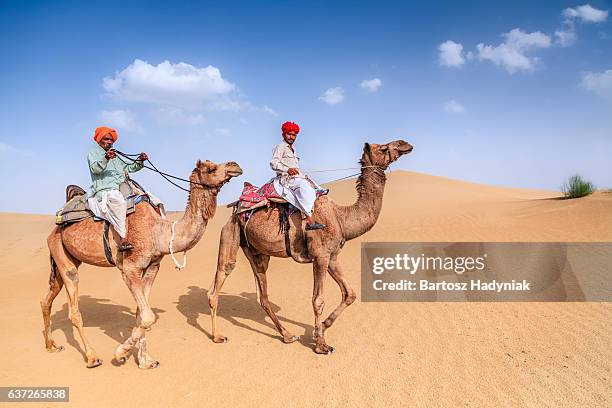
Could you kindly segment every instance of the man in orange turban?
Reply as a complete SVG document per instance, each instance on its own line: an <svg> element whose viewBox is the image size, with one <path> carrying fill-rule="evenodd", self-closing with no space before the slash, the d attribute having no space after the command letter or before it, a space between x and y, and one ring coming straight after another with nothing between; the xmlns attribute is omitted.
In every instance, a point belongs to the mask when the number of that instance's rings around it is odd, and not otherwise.
<svg viewBox="0 0 612 408"><path fill-rule="evenodd" d="M149 159L146 153L141 153L136 161L129 164L116 157L116 151L112 148L118 137L117 133L113 128L103 126L96 129L94 133L94 140L98 144L88 152L88 161L92 182L91 191L88 198L88 203L91 210L97 217L105 219L111 223L121 238L119 249L123 251L133 249L132 245L127 239L127 232L126 215L127 205L125 199L119 190L119 185L125 181L127 173L141 170L144 166L144 161Z"/></svg>
<svg viewBox="0 0 612 408"><path fill-rule="evenodd" d="M285 122L281 127L283 141L274 148L270 166L275 171L277 176L274 180L274 187L277 193L290 203L300 210L305 216L307 222L306 227L307 230L312 230L325 228L325 225L314 221L312 215L315 201L317 197L317 189L323 194L327 194L327 190L323 189L311 179L307 176L301 173L298 164L299 159L293 145L300 130L299 126L293 122Z"/></svg>

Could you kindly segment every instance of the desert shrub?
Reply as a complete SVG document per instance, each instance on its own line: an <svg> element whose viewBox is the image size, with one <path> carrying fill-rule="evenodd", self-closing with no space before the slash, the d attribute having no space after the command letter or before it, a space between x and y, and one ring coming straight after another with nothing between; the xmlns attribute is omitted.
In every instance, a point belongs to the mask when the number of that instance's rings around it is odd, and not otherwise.
<svg viewBox="0 0 612 408"><path fill-rule="evenodd" d="M569 199L583 197L589 195L595 191L595 186L591 182L584 179L581 175L576 174L568 178L564 185L562 187L562 191L565 197Z"/></svg>

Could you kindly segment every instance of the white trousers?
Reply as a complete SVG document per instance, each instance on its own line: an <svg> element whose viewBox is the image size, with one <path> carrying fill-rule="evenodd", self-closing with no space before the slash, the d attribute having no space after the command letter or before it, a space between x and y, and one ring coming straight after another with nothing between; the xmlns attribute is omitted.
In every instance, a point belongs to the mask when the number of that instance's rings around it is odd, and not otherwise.
<svg viewBox="0 0 612 408"><path fill-rule="evenodd" d="M313 209L316 198L316 190L307 179L302 176L296 176L292 177L277 177L274 181L274 186L277 193L283 197L287 201L299 209L300 211L308 216L312 216ZM319 188L318 184L314 183Z"/></svg>
<svg viewBox="0 0 612 408"><path fill-rule="evenodd" d="M127 208L127 204L123 196L119 190L110 190L108 191L99 192L95 197L88 198L88 203L91 210L97 217L107 220L115 229L122 238L126 238L127 234L126 214Z"/></svg>

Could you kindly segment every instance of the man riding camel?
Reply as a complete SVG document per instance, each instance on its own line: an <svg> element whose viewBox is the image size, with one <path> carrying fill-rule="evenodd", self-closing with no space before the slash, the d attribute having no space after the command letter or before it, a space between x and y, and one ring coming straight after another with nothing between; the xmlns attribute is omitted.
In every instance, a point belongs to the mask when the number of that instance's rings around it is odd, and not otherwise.
<svg viewBox="0 0 612 408"><path fill-rule="evenodd" d="M295 123L291 122L285 122L281 128L284 141L277 145L274 149L270 165L277 175L274 181L274 187L277 193L290 203L299 209L305 216L307 222L306 229L311 230L321 229L326 227L325 225L314 221L312 217L312 213L315 201L317 197L317 190L321 190L326 193L319 185L305 175L300 172L299 165L299 159L293 145L300 130L299 126Z"/></svg>
<svg viewBox="0 0 612 408"><path fill-rule="evenodd" d="M90 150L88 154L88 161L92 182L91 191L88 197L88 203L91 210L97 217L107 220L114 228L122 239L119 245L119 251L134 249L132 245L127 239L127 229L126 218L127 204L125 199L119 190L119 185L126 180L126 174L130 172L137 172L145 166L143 162L148 159L147 153L141 153L136 161L130 164L125 163L118 158L113 146L118 137L117 133L114 129L107 127L99 127L95 130L94 139L98 145Z"/></svg>

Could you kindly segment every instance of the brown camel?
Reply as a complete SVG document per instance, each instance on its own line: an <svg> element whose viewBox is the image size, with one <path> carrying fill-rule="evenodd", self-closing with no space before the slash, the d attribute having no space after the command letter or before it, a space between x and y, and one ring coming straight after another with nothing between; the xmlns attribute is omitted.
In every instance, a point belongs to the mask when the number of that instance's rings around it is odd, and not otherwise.
<svg viewBox="0 0 612 408"><path fill-rule="evenodd" d="M282 336L285 343L292 343L300 338L291 333L280 323L271 306L268 296L266 274L270 257L292 258L299 263L313 263L314 285L312 302L315 316L314 332L315 352L321 354L330 354L334 349L325 342L324 331L329 328L347 306L354 302L356 295L347 280L338 259L338 255L346 241L359 237L374 226L381 210L386 177L384 170L401 156L412 151L413 147L402 139L381 145L366 143L361 160L361 174L357 181L358 200L352 205L339 205L325 195L316 200L313 213L316 221L326 225L325 229L305 232L305 224L299 212L291 215L289 219L289 248L286 247L285 233L279 230L279 208L255 211L246 224L239 215L233 214L223 228L221 233L216 276L208 295L212 321L212 338L215 343L221 343L228 340L217 331L216 321L219 293L224 282L235 266L238 248L242 247L255 275L260 303ZM324 306L323 291L326 273L330 274L340 287L343 300L323 323L322 316Z"/></svg>
<svg viewBox="0 0 612 408"><path fill-rule="evenodd" d="M119 236L113 229L112 240L109 236L112 257L137 304L137 321L131 335L124 343L119 345L115 352L115 359L121 363L126 361L138 343L138 363L140 368L156 368L159 363L150 356L146 350L145 331L150 329L156 318L149 304L150 291L157 274L162 259L169 251L173 223L162 219L150 205L143 203L136 206L136 212L127 218L128 235L135 249L125 252L118 251ZM79 333L84 344L88 368L96 367L102 363L84 334L83 323L78 304L78 267L82 263L106 267L114 266L106 259L102 238L104 223L90 219L67 226L54 228L47 240L51 258L51 274L49 280L49 292L41 301L46 349L50 352L62 351L64 346L58 346L52 338L50 327L50 313L53 300L65 284L70 306L69 317ZM202 237L209 219L214 215L217 204L217 195L221 187L233 177L240 175L242 171L238 164L231 162L218 165L209 161L198 161L190 176L190 190L186 209L182 218L176 223L172 245L173 251L178 253L193 248Z"/></svg>

